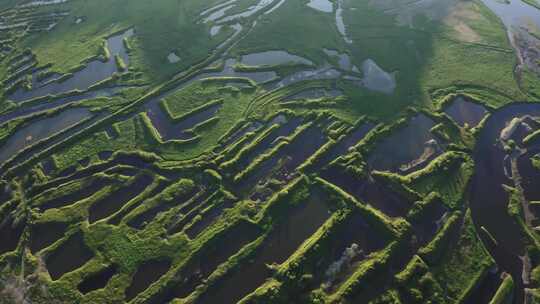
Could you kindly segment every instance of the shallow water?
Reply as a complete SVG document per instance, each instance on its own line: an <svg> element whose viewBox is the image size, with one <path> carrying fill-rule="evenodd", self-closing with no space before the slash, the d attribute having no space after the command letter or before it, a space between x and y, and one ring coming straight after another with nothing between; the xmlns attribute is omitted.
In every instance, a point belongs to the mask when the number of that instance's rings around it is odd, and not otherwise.
<svg viewBox="0 0 540 304"><path fill-rule="evenodd" d="M210 15L203 19L203 21L204 23L213 22L220 18L224 16L226 12L227 11L232 8L235 7L235 4L231 4L231 5L226 6L210 14Z"/></svg>
<svg viewBox="0 0 540 304"><path fill-rule="evenodd" d="M177 53L171 52L167 57L168 62L171 63L176 63L180 61L180 57L176 54Z"/></svg>
<svg viewBox="0 0 540 304"><path fill-rule="evenodd" d="M219 20L218 19L218 23L225 23L233 21L237 19L246 18L251 16L264 9L269 6L275 2L278 2L275 0L261 0L255 5L251 6L245 11L244 12L233 15L227 16Z"/></svg>
<svg viewBox="0 0 540 304"><path fill-rule="evenodd" d="M21 117L30 115L39 112L48 110L64 105L87 99L102 97L109 97L114 95L125 87L114 87L112 88L108 88L92 91L77 95L56 99L53 101L49 101L41 102L36 105L26 107L24 106L16 109L6 114L0 116L0 125L10 120Z"/></svg>
<svg viewBox="0 0 540 304"><path fill-rule="evenodd" d="M540 10L527 4L521 0L510 0L509 2L492 0L483 0L481 1L498 16L508 29L515 30L521 27L526 27L533 26L540 30Z"/></svg>
<svg viewBox="0 0 540 304"><path fill-rule="evenodd" d="M213 37L218 34L221 30L222 26L220 25L215 25L217 26L212 26L210 30L210 36Z"/></svg>
<svg viewBox="0 0 540 304"><path fill-rule="evenodd" d="M290 63L310 65L313 65L313 62L302 57L288 53L288 52L280 50L271 50L273 51L268 51L257 53L248 54L241 57L241 63L248 66L269 65L280 65Z"/></svg>
<svg viewBox="0 0 540 304"><path fill-rule="evenodd" d="M265 86L266 89L270 90L287 86L292 84L298 82L306 80L329 79L336 79L341 76L341 72L340 72L329 65L325 65L320 68L298 72L288 76L275 82L272 82Z"/></svg>
<svg viewBox="0 0 540 304"><path fill-rule="evenodd" d="M49 117L37 120L29 125L22 128L9 137L0 150L0 163L7 160L25 148L42 140L54 134L78 123L82 120L92 116L92 114L87 108L74 108L63 111L59 114Z"/></svg>
<svg viewBox="0 0 540 304"><path fill-rule="evenodd" d="M322 12L328 13L332 13L333 11L333 3L328 0L310 0L306 5L309 7Z"/></svg>
<svg viewBox="0 0 540 304"><path fill-rule="evenodd" d="M88 89L91 85L108 78L118 71L116 62L115 55L119 55L128 66L129 64L129 57L123 43L124 37L131 37L134 33L132 28L120 34L113 36L107 39L107 46L111 55L107 62L103 62L99 60L95 60L88 63L81 71L75 72L72 77L60 83L53 81L29 91L21 88L7 98L17 102L48 95L56 95L68 92L74 90L79 90L83 91Z"/></svg>
<svg viewBox="0 0 540 304"><path fill-rule="evenodd" d="M217 10L233 3L237 1L238 0L229 0L224 2L223 2L216 5L207 9L203 10L199 15L199 16L203 16L213 11Z"/></svg>
<svg viewBox="0 0 540 304"><path fill-rule="evenodd" d="M370 90L379 92L387 94L392 94L396 87L396 81L394 75L385 71L380 67L378 66L376 62L371 59L368 59L363 62L362 67L362 71L364 75L362 82L363 86L364 86Z"/></svg>
<svg viewBox="0 0 540 304"><path fill-rule="evenodd" d="M345 53L339 53L338 51L329 49L323 48L323 52L330 57L336 57L338 58L338 62L339 68L343 70L348 71L356 72L356 73L360 72L356 66L354 66L349 55Z"/></svg>
<svg viewBox="0 0 540 304"><path fill-rule="evenodd" d="M337 0L336 19L336 25L338 29L339 32L347 44L352 44L353 41L348 36L346 30L346 28L343 17L343 0Z"/></svg>
<svg viewBox="0 0 540 304"><path fill-rule="evenodd" d="M300 92L286 97L283 101L289 101L303 99L317 99L325 97L326 98L335 98L343 95L343 91L336 89L332 89L328 90L326 89L321 88L317 89L311 89L305 90Z"/></svg>
<svg viewBox="0 0 540 304"><path fill-rule="evenodd" d="M518 55L519 63L518 68L521 68L523 64L540 74L540 64L538 61L540 58L540 40L537 35L540 33L540 9L534 7L527 4L521 0L512 0L507 3L505 1L489 0L483 0L481 1L498 16L507 29L510 42L515 49ZM536 36L531 34L535 32Z"/></svg>
<svg viewBox="0 0 540 304"><path fill-rule="evenodd" d="M488 113L484 107L478 104L468 101L461 97L454 100L450 106L445 109L445 113L451 117L458 125L462 127L466 124L470 127L476 127L485 116Z"/></svg>

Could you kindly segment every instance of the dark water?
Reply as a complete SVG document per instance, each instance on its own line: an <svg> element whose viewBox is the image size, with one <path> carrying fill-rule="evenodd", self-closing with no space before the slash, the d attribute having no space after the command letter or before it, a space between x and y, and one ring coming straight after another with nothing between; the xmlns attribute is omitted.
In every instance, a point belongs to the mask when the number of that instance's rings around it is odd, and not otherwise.
<svg viewBox="0 0 540 304"><path fill-rule="evenodd" d="M100 81L108 78L118 71L115 59L115 55L119 55L123 59L126 64L129 64L129 57L123 43L123 38L133 36L133 30L128 30L123 33L111 37L107 39L107 46L111 55L107 62L103 62L99 60L95 60L88 63L81 71L75 72L72 77L60 83L56 82L50 82L33 90L27 91L23 89L19 89L7 98L19 102L37 97L49 95L57 95L74 90L79 90L83 91L88 89L92 85Z"/></svg>
<svg viewBox="0 0 540 304"><path fill-rule="evenodd" d="M257 183L259 183L265 179L274 178L283 181L288 181L292 179L296 176L295 170L324 144L328 140L322 131L321 127L314 125L303 131L291 142L269 159L260 164L258 168L250 173L247 178L241 181L240 189L251 189ZM252 199L266 200L265 196L260 197L252 197Z"/></svg>
<svg viewBox="0 0 540 304"><path fill-rule="evenodd" d="M127 302L134 298L140 293L147 289L151 284L155 282L169 270L171 266L171 261L163 259L164 260L155 260L147 261L140 265L133 277L132 282L125 292Z"/></svg>
<svg viewBox="0 0 540 304"><path fill-rule="evenodd" d="M522 178L521 182L524 192L525 198L529 201L540 201L540 170L534 167L532 163L531 158L540 153L540 149L532 149L523 155L519 157L517 162L519 174Z"/></svg>
<svg viewBox="0 0 540 304"><path fill-rule="evenodd" d="M497 271L491 271L486 274L484 278L482 278L478 286L474 290L471 294L464 302L464 304L471 304L490 303L497 290L502 282L500 275Z"/></svg>
<svg viewBox="0 0 540 304"><path fill-rule="evenodd" d="M344 222L340 224L335 233L328 243L323 245L324 250L321 253L319 260L313 262L316 264L312 266L315 279L314 286L318 287L324 281L330 280L333 286L337 286L346 279L351 272L349 270L354 267L354 264L362 260L371 253L381 249L387 244L388 240L380 236L380 232L366 221L362 215L357 212L353 212ZM354 244L358 245L359 251L359 255L352 260L352 264L341 268L343 269L335 275L326 273L331 264L340 260L346 248L350 248Z"/></svg>
<svg viewBox="0 0 540 304"><path fill-rule="evenodd" d="M56 115L38 120L20 129L10 136L0 149L0 163L5 161L28 146L29 146L58 132L80 122L80 121L93 115L87 108L74 108L72 109L68 109Z"/></svg>
<svg viewBox="0 0 540 304"><path fill-rule="evenodd" d="M242 247L251 242L261 235L260 229L256 226L250 223L243 221L226 230L224 233L217 236L218 241L214 242L207 242L203 248L192 257L180 271L180 281L167 288L162 292L152 297L149 303L156 304L167 303L175 298L183 298L187 296L211 274L216 270L218 266L226 261L233 255L239 251Z"/></svg>
<svg viewBox="0 0 540 304"><path fill-rule="evenodd" d="M136 208L142 204L146 202L146 199L150 199L160 194L164 189L170 185L170 181L160 179L157 186L155 186L144 200L139 200L135 203L123 209L108 220L107 223L112 225L116 225L120 224L121 220L132 211Z"/></svg>
<svg viewBox="0 0 540 304"><path fill-rule="evenodd" d="M185 204L179 209L179 214L180 218L170 226L167 230L168 234L172 235L179 232L183 230L185 226L191 222L199 213L199 210L205 207L209 202L210 198L214 196L217 192L211 194L205 190L203 190L192 200L189 201Z"/></svg>
<svg viewBox="0 0 540 304"><path fill-rule="evenodd" d="M190 227L185 230L186 235L191 239L194 239L203 231L216 221L219 216L223 213L225 209L232 208L234 205L235 201L226 199L218 204L214 205L211 209L201 213L202 219L193 223Z"/></svg>
<svg viewBox="0 0 540 304"><path fill-rule="evenodd" d="M258 156L268 150L274 147L278 142L278 138L288 136L293 133L296 128L301 124L302 120L299 118L293 118L287 122L283 124L278 128L269 133L266 137L259 142L255 148L249 151L241 157L235 165L235 169L236 167L238 172L242 170L246 167Z"/></svg>
<svg viewBox="0 0 540 304"><path fill-rule="evenodd" d="M113 151L100 151L102 152L98 152L98 158L103 161L103 160L107 160L113 155Z"/></svg>
<svg viewBox="0 0 540 304"><path fill-rule="evenodd" d="M74 204L93 195L104 187L110 184L110 182L104 179L98 178L88 182L84 182L80 188L72 192L64 194L40 205L38 207L41 211L45 211L49 209L58 208Z"/></svg>
<svg viewBox="0 0 540 304"><path fill-rule="evenodd" d="M381 171L398 171L402 166L412 162L422 156L426 147L425 143L435 138L430 131L435 124L430 118L422 114L418 114L412 118L406 126L394 132L389 136L378 143L376 147L370 154L368 161L371 168Z"/></svg>
<svg viewBox="0 0 540 304"><path fill-rule="evenodd" d="M322 173L321 176L344 190L352 195L361 202L367 203L391 217L404 217L407 213L411 205L409 201L401 195L376 181L370 178L360 178L352 175L344 170L337 168L329 168Z"/></svg>
<svg viewBox="0 0 540 304"><path fill-rule="evenodd" d="M46 222L32 225L30 232L30 244L29 246L32 253L38 252L38 251L49 246L58 240L63 237L70 223L64 222Z"/></svg>
<svg viewBox="0 0 540 304"><path fill-rule="evenodd" d="M53 252L45 258L46 266L50 275L53 280L57 280L64 274L80 268L94 256L93 252L87 247L84 241L83 233L79 231L71 236Z"/></svg>
<svg viewBox="0 0 540 304"><path fill-rule="evenodd" d="M16 249L20 240L25 227L25 222L15 223L13 217L8 215L0 223L0 255L1 255L7 252L12 251Z"/></svg>
<svg viewBox="0 0 540 304"><path fill-rule="evenodd" d="M189 193L184 194L173 198L172 201L161 201L156 205L139 214L130 220L127 225L133 228L140 229L144 228L147 224L151 222L159 213L166 212L172 208L184 203L196 194L196 189L195 189Z"/></svg>
<svg viewBox="0 0 540 304"><path fill-rule="evenodd" d="M63 105L69 104L86 99L90 99L100 97L107 97L112 96L124 88L120 87L116 87L112 88L101 89L94 91L87 92L77 95L60 98L52 100L48 100L31 106L23 106L15 109L6 114L0 115L0 125L10 120L22 117L31 115L36 113L53 109Z"/></svg>
<svg viewBox="0 0 540 304"><path fill-rule="evenodd" d="M375 125L372 123L364 123L353 131L340 140L336 145L331 148L324 154L316 160L311 170L319 170L336 158L340 156L348 153L349 148L355 145L366 136L368 132L372 130Z"/></svg>
<svg viewBox="0 0 540 304"><path fill-rule="evenodd" d="M540 115L540 104L525 104L513 104L502 108L491 115L485 126L481 131L474 151L475 171L472 181L470 203L473 219L477 230L483 226L489 231L498 242L498 246L489 246L490 242L481 234L483 240L501 270L512 275L515 283L515 294L514 303L523 303L522 263L519 257L523 255L525 251L524 245L521 239L522 233L521 228L507 213L508 194L501 185L509 181L505 176L503 163L505 156L503 148L498 142L499 134L514 117L521 117L527 115Z"/></svg>
<svg viewBox="0 0 540 304"><path fill-rule="evenodd" d="M88 219L90 223L93 223L109 216L115 213L127 203L144 191L146 187L152 183L153 179L150 175L143 174L135 178L135 180L129 184L107 195L106 197L95 203L89 208L89 214Z"/></svg>
<svg viewBox="0 0 540 304"><path fill-rule="evenodd" d="M266 239L254 258L247 263L242 263L239 268L223 278L222 281L211 287L197 299L196 303L212 303L231 304L236 303L263 283L271 274L265 264L279 263L283 263L298 247L302 242L313 234L326 220L329 216L327 208L323 202L316 199L312 198L290 212L288 217L282 222L276 224L270 234Z"/></svg>
<svg viewBox="0 0 540 304"><path fill-rule="evenodd" d="M426 244L431 241L439 230L444 224L444 216L447 215L447 209L440 200L436 200L436 201L429 204L422 212L421 216L413 221L411 221L412 228L418 244L418 246L422 246Z"/></svg>
<svg viewBox="0 0 540 304"><path fill-rule="evenodd" d="M91 274L84 279L76 288L83 294L90 292L95 290L104 288L112 277L117 273L117 266L113 264L107 267L96 273Z"/></svg>
<svg viewBox="0 0 540 304"><path fill-rule="evenodd" d="M195 136L192 132L188 132L188 130L205 121L215 116L216 114L223 105L219 104L211 106L204 110L184 118L178 122L174 122L161 108L158 103L153 103L148 105L147 114L151 121L153 126L155 127L164 141L175 139L189 139Z"/></svg>

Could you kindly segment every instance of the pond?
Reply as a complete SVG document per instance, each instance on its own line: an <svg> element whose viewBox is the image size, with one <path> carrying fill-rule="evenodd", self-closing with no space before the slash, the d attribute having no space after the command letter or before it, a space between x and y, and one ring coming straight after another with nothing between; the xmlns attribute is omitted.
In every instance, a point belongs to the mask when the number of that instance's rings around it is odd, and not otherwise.
<svg viewBox="0 0 540 304"><path fill-rule="evenodd" d="M171 63L176 63L180 61L180 57L176 54L177 53L171 52L167 57L168 62Z"/></svg>
<svg viewBox="0 0 540 304"><path fill-rule="evenodd" d="M332 13L333 11L333 3L328 0L310 0L307 4L307 6L316 10L326 13Z"/></svg>
<svg viewBox="0 0 540 304"><path fill-rule="evenodd" d="M430 130L435 126L435 122L423 114L418 114L411 119L406 126L399 129L394 132L389 136L381 140L370 154L368 158L368 163L373 169L381 171L388 171L397 172L401 169L408 167L418 160L430 158L425 152L433 151L433 154L440 154L440 149L436 149L438 143Z"/></svg>
<svg viewBox="0 0 540 304"><path fill-rule="evenodd" d="M248 54L242 56L240 63L244 65L250 66L267 65L273 66L274 65L281 65L289 63L309 65L313 65L313 62L302 57L294 55L282 50L273 50L257 53Z"/></svg>
<svg viewBox="0 0 540 304"><path fill-rule="evenodd" d="M73 271L81 267L93 258L94 254L87 246L84 241L83 233L80 231L72 235L53 252L45 257L45 263L52 280L56 280L66 273Z"/></svg>
<svg viewBox="0 0 540 304"><path fill-rule="evenodd" d="M452 103L452 104L445 109L445 113L451 117L459 126L463 127L466 125L470 127L476 127L480 122L488 113L483 106L466 100L462 97L457 97Z"/></svg>
<svg viewBox="0 0 540 304"><path fill-rule="evenodd" d="M338 61L339 68L346 71L351 71L356 73L360 72L358 68L352 63L350 56L346 53L339 53L338 51L330 49L323 48L323 51L327 56L332 57L337 57Z"/></svg>
<svg viewBox="0 0 540 304"><path fill-rule="evenodd" d="M379 92L387 94L392 94L396 87L396 82L395 77L393 73L389 73L383 70L376 62L371 59L368 59L363 62L362 67L362 71L364 76L362 82L364 86L370 90Z"/></svg>
<svg viewBox="0 0 540 304"><path fill-rule="evenodd" d="M4 162L27 147L32 145L54 134L78 123L87 118L91 117L92 113L87 108L72 108L50 117L40 119L18 130L3 143L0 152L0 163Z"/></svg>
<svg viewBox="0 0 540 304"><path fill-rule="evenodd" d="M236 303L263 283L271 274L266 265L274 263L281 264L308 238L328 219L329 215L327 207L323 201L311 196L308 200L288 213L288 217L281 222L276 224L272 231L257 251L257 253L249 263L242 263L237 270L225 277L222 281L211 287L200 297L196 301L196 303L212 303L231 304Z"/></svg>
<svg viewBox="0 0 540 304"><path fill-rule="evenodd" d="M126 65L129 65L129 58L122 39L131 37L134 33L133 28L122 33L112 36L107 39L107 47L110 54L109 59L105 62L98 60L94 60L90 62L81 70L74 73L72 77L60 82L56 81L50 81L45 83L40 82L35 89L28 91L21 88L16 91L12 95L8 96L8 99L19 102L47 95L57 95L75 90L79 90L83 91L88 89L91 85L108 78L118 71L115 56L117 55L122 58Z"/></svg>

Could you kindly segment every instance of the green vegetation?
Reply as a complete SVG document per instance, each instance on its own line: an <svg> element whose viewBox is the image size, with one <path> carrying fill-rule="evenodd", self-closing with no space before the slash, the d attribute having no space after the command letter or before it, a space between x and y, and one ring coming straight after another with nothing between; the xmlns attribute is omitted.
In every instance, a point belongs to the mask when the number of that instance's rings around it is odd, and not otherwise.
<svg viewBox="0 0 540 304"><path fill-rule="evenodd" d="M501 304L510 303L512 302L512 298L514 287L514 283L512 277L508 274L504 279L493 298L490 302L489 304Z"/></svg>
<svg viewBox="0 0 540 304"><path fill-rule="evenodd" d="M491 297L491 303L517 303L522 293L533 303L540 302L540 239L536 190L540 157L531 153L532 172L522 172L521 154L532 152L540 134L538 115L540 90L534 30L515 38L522 26L532 27L535 20L507 30L498 16L479 0L412 3L405 1L330 1L325 13L308 1L210 0L161 1L125 0L74 0L36 5L24 1L6 0L0 6L0 157L0 211L0 303L279 303L454 304L470 302L473 296ZM63 123L61 113L78 108L88 109L92 115L52 134L44 121ZM419 116L431 119L424 133L408 129L410 119ZM456 98L465 98L486 109L477 113L465 106L449 110ZM377 160L394 159L401 169L378 170ZM256 62L247 64L242 56L274 50ZM501 285L489 296L483 286L500 277ZM501 141L502 128L515 129L511 137ZM294 62L284 52L311 61ZM390 136L396 145L380 149ZM528 57L522 65L517 53Z"/></svg>

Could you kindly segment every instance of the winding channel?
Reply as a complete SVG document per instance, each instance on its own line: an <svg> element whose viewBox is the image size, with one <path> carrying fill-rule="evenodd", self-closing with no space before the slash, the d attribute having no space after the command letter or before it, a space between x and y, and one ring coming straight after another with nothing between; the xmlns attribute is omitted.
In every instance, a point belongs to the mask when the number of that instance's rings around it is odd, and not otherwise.
<svg viewBox="0 0 540 304"><path fill-rule="evenodd" d="M515 103L504 107L496 111L489 117L479 135L474 152L475 170L470 189L470 207L475 225L484 243L501 271L511 274L515 282L514 303L524 303L524 276L522 259L526 254L526 248L520 237L523 233L522 229L508 213L507 209L509 194L504 190L503 183L512 186L514 182L505 175L504 162L506 154L503 146L499 141L500 133L513 118L529 115L534 116L540 116L540 103ZM493 243L486 234L481 232L483 227L488 230L498 244Z"/></svg>

